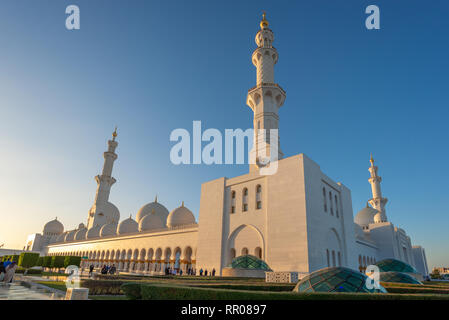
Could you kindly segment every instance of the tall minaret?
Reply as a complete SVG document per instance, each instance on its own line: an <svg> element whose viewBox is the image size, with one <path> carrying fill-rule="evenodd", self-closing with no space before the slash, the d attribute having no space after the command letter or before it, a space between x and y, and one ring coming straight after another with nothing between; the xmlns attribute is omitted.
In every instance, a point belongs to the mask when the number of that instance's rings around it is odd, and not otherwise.
<svg viewBox="0 0 449 320"><path fill-rule="evenodd" d="M114 162L117 158L117 153L116 155L115 150L118 144L115 140L117 136L117 129L116 127L112 135L112 140L108 140L108 150L104 154L104 163L102 173L103 174L95 176L95 179L97 183L96 197L95 198L94 204L90 210L89 213L87 228L89 229L98 225L100 226L105 224L109 222L105 214L106 206L109 199L110 190L112 185L116 182L116 179L111 176Z"/></svg>
<svg viewBox="0 0 449 320"><path fill-rule="evenodd" d="M387 204L388 199L382 197L380 182L382 181L382 177L378 176L377 170L378 172L378 167L374 165L374 160L371 154L370 161L371 165L369 169L371 176L368 181L371 185L373 198L368 201L374 209L378 210L380 212L375 215L375 223L383 222L387 222L387 218L385 208L386 202Z"/></svg>
<svg viewBox="0 0 449 320"><path fill-rule="evenodd" d="M255 41L258 46L252 54L252 61L257 70L257 85L248 91L247 104L254 112L254 118L253 122L254 130L254 144L250 154L250 158L255 159L257 164L261 156L273 158L276 154L270 154L270 129L279 129L279 122L278 109L283 105L286 95L284 90L274 81L274 66L278 60L278 55L277 51L272 45L274 38L272 30L268 28L269 23L266 19L265 13L263 13L263 18L260 24L261 30L256 34ZM277 153L277 158L282 160L283 154L279 145L279 137L276 145L271 146L272 150ZM252 164L249 171L256 170L263 165ZM264 128L267 134L264 134Z"/></svg>

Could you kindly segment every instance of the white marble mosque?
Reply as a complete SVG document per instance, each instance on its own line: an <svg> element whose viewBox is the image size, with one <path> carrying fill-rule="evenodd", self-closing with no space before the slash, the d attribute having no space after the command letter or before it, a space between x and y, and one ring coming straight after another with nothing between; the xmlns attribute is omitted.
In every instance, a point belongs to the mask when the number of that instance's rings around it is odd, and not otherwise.
<svg viewBox="0 0 449 320"><path fill-rule="evenodd" d="M149 274L159 274L168 266L177 269L197 268L216 269L218 275L223 275L223 270L237 256L251 254L264 260L275 271L309 273L328 266L343 266L363 271L366 266L385 258L392 258L404 261L413 266L423 275L429 274L424 248L413 244L409 235L402 229L388 221L386 209L387 200L381 192L381 176L372 156L369 168L372 197L354 217L350 190L340 182L336 182L322 172L318 164L302 153L284 159L279 147L278 171L272 175L262 175L258 164L251 165L247 174L231 178L222 177L202 184L200 204L199 221L195 221L195 216L184 204L170 211L157 199L141 207L134 218L130 216L120 222L120 211L110 200L110 190L116 181L112 174L114 162L117 158L117 131L114 131L112 139L108 141L108 148L104 155L104 166L101 174L95 177L97 188L95 200L88 213L87 223L80 223L76 229L67 230L57 218L45 224L43 231L29 236L25 245L26 250L39 252L43 255L76 255L84 257L83 266L93 264L98 267L104 264L115 264L119 271ZM264 15L255 39L257 46L252 56L252 61L257 70L257 85L248 91L247 103L254 113L254 129L278 129L279 117L278 111L284 102L287 93L274 81L274 67L278 60L278 52L273 46L274 36ZM269 149L269 142L263 137L255 137L254 149Z"/></svg>

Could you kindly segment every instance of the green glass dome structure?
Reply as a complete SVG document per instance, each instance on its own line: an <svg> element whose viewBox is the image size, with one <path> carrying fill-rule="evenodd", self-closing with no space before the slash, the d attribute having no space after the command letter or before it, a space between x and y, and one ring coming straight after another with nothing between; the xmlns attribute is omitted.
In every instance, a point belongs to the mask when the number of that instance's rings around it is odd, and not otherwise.
<svg viewBox="0 0 449 320"><path fill-rule="evenodd" d="M422 285L422 282L421 282L414 277L408 274L400 272L390 271L388 272L380 272L380 281L383 282L402 283L415 284Z"/></svg>
<svg viewBox="0 0 449 320"><path fill-rule="evenodd" d="M325 292L350 292L373 293L386 293L387 291L381 285L379 289L369 289L366 285L367 276L357 271L343 267L328 267L314 272L308 275L298 282L294 290L294 291L302 293Z"/></svg>
<svg viewBox="0 0 449 320"><path fill-rule="evenodd" d="M380 261L375 264L379 269L380 272L388 272L392 271L397 272L414 273L418 273L416 269L412 266L402 261L394 259L385 259L381 261Z"/></svg>
<svg viewBox="0 0 449 320"><path fill-rule="evenodd" d="M229 267L235 269L237 268L242 269L262 270L267 271L272 271L265 261L262 260L254 256L250 255L243 255L233 259L232 262Z"/></svg>

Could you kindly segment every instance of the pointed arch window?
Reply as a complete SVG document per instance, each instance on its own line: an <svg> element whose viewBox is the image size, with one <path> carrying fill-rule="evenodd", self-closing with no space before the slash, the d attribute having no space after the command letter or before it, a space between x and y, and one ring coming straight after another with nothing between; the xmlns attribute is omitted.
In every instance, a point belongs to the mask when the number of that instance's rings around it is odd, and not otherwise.
<svg viewBox="0 0 449 320"><path fill-rule="evenodd" d="M335 196L335 206L336 210L335 208L336 213L336 217L339 218L338 202L338 199L336 194Z"/></svg>
<svg viewBox="0 0 449 320"><path fill-rule="evenodd" d="M256 188L256 209L261 209L262 207L262 189L261 185L257 185Z"/></svg>
<svg viewBox="0 0 449 320"><path fill-rule="evenodd" d="M332 250L332 266L335 267L336 265L336 259L335 252L336 251Z"/></svg>
<svg viewBox="0 0 449 320"><path fill-rule="evenodd" d="M326 191L324 186L323 188L323 197L324 207L324 211L327 212L327 204Z"/></svg>
<svg viewBox="0 0 449 320"><path fill-rule="evenodd" d="M331 215L333 215L333 208L332 195L331 191L329 191L329 195L330 211Z"/></svg>
<svg viewBox="0 0 449 320"><path fill-rule="evenodd" d="M327 262L327 266L330 267L330 260L329 251L330 250L326 249Z"/></svg>
<svg viewBox="0 0 449 320"><path fill-rule="evenodd" d="M243 189L242 206L243 213L244 212L248 211L248 190L249 189L245 188Z"/></svg>
<svg viewBox="0 0 449 320"><path fill-rule="evenodd" d="M237 192L233 191L231 193L231 212L232 214L235 213L235 203L236 193Z"/></svg>

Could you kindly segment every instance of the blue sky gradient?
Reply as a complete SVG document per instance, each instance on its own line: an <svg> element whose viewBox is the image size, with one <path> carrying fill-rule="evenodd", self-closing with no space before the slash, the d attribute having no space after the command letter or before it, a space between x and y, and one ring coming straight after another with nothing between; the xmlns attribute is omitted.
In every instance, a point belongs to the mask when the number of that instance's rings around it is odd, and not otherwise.
<svg viewBox="0 0 449 320"><path fill-rule="evenodd" d="M107 1L5 1L0 4L0 146L2 151L0 161L0 241L7 247L23 248L27 234L41 231L43 224L57 215L68 230L87 220L87 213L94 200L96 186L93 177L100 173L106 144L115 125L119 126L118 155L113 174L118 181L113 187L110 200L120 208L122 219L135 214L142 205L156 197L171 210L184 202L198 217L201 183L223 176L231 177L248 172L247 165L202 165L176 166L170 163L170 132L177 128L191 129L193 120L201 120L204 128L248 128L252 126L252 111L245 103L247 90L255 85L256 73L250 59L262 12L266 10L279 55L274 78L288 93L280 114L281 147L286 157L303 152L319 164L324 173L352 190L354 214L363 207L371 195L368 180L369 153L373 153L383 179L382 192L389 200L386 211L390 221L406 230L413 242L426 248L430 267L448 265L449 221L447 186L449 69L448 18L449 2L445 1L273 1ZM79 5L81 13L81 30L69 31L65 28L65 8L71 4ZM365 8L371 4L379 5L381 15L381 30L365 29Z"/></svg>

